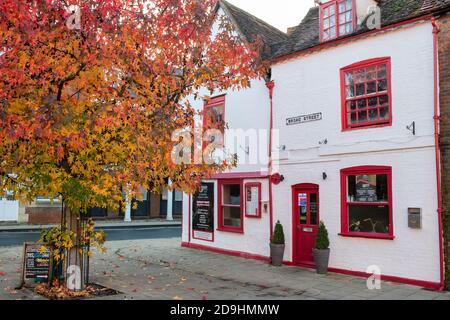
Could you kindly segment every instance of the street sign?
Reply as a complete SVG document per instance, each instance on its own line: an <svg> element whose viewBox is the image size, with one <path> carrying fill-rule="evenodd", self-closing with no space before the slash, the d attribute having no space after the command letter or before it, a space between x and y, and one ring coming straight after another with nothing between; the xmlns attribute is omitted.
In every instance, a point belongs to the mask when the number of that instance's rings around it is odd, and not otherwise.
<svg viewBox="0 0 450 320"><path fill-rule="evenodd" d="M316 113L305 115L295 117L286 119L286 125L293 125L305 123L309 122L322 120L322 113L320 112L318 113Z"/></svg>

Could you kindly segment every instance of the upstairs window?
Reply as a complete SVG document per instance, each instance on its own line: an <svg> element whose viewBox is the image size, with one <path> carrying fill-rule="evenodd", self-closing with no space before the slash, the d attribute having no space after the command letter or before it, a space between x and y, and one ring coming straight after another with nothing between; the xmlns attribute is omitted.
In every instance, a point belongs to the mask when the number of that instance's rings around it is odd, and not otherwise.
<svg viewBox="0 0 450 320"><path fill-rule="evenodd" d="M204 109L204 129L217 129L223 132L224 131L225 121L224 117L225 111L225 95L219 96L211 99L205 102Z"/></svg>
<svg viewBox="0 0 450 320"><path fill-rule="evenodd" d="M223 146L223 141L225 126L225 95L221 95L210 99L205 102L203 114L203 129L206 134L205 140L203 146L203 150L206 146L206 143L215 143ZM216 134L207 135L209 129L214 129L220 131L221 135L219 138Z"/></svg>
<svg viewBox="0 0 450 320"><path fill-rule="evenodd" d="M359 62L341 69L342 113L343 130L383 125L390 125L392 122L391 105L390 58L378 58Z"/></svg>
<svg viewBox="0 0 450 320"><path fill-rule="evenodd" d="M355 30L356 24L356 19L355 0L333 0L320 5L320 15L321 37L321 41L328 41L351 33Z"/></svg>

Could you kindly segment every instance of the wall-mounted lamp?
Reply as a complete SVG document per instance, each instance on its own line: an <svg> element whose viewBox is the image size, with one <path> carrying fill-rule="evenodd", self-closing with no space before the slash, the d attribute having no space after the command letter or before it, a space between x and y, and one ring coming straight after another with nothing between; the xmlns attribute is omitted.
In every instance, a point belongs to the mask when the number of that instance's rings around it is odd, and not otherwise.
<svg viewBox="0 0 450 320"><path fill-rule="evenodd" d="M328 142L328 140L326 139L319 141L319 145L326 145Z"/></svg>
<svg viewBox="0 0 450 320"><path fill-rule="evenodd" d="M415 134L416 136L416 125L414 120L410 125L406 126L406 129L412 132L414 136Z"/></svg>
<svg viewBox="0 0 450 320"><path fill-rule="evenodd" d="M326 180L327 178L328 177L326 172L323 172L322 174L323 180Z"/></svg>
<svg viewBox="0 0 450 320"><path fill-rule="evenodd" d="M278 149L282 151L285 151L286 149L286 145L281 145L277 147L279 148Z"/></svg>

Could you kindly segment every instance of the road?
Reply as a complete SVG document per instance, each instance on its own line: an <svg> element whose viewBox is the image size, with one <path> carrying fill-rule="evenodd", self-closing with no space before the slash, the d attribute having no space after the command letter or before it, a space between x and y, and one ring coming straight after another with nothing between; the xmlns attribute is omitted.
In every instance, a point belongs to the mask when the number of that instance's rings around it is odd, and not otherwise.
<svg viewBox="0 0 450 320"><path fill-rule="evenodd" d="M103 229L107 235L107 241L133 240L148 239L154 239L175 238L181 236L181 227L154 227L152 228L137 228L115 229ZM0 246L12 246L21 245L25 242L33 242L39 240L40 232L0 232Z"/></svg>

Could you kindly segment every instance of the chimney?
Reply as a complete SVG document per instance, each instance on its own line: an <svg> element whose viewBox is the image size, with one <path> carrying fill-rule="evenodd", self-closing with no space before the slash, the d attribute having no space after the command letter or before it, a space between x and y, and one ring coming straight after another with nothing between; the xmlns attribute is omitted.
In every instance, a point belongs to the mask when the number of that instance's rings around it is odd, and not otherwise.
<svg viewBox="0 0 450 320"><path fill-rule="evenodd" d="M289 27L287 30L287 35L289 36L293 34L296 29L296 25L295 27Z"/></svg>

